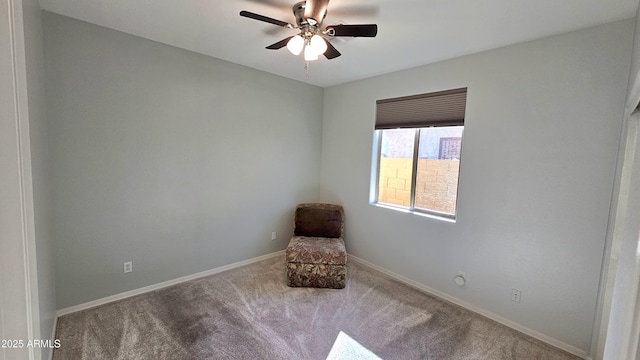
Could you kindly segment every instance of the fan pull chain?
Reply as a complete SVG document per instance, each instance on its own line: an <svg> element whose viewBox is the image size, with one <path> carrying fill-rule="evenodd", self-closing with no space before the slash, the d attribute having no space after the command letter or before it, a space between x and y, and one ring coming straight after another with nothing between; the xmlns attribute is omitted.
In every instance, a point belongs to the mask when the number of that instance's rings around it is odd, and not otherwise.
<svg viewBox="0 0 640 360"><path fill-rule="evenodd" d="M306 77L307 81L309 78L309 71L310 63L309 61L305 61L305 65Z"/></svg>

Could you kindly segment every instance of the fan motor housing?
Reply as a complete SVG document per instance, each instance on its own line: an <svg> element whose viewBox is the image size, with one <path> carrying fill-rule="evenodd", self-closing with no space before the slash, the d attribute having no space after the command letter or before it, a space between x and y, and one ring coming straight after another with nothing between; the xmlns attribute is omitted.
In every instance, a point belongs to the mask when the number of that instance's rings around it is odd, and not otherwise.
<svg viewBox="0 0 640 360"><path fill-rule="evenodd" d="M314 19L308 19L305 17L306 5L306 1L302 1L295 4L292 8L294 16L296 19L297 26L300 28L305 28L303 27L311 26L319 28L322 22L326 16L326 9L323 15L322 13L322 18L317 21Z"/></svg>
<svg viewBox="0 0 640 360"><path fill-rule="evenodd" d="M304 16L305 13L306 1L301 1L292 6L293 11L298 27L301 27L308 24L307 21Z"/></svg>

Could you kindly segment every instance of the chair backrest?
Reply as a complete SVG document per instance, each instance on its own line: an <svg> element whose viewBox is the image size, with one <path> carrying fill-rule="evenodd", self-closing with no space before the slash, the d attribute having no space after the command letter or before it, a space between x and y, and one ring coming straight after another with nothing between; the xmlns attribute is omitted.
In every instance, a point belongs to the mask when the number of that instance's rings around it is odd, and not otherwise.
<svg viewBox="0 0 640 360"><path fill-rule="evenodd" d="M306 203L297 206L295 214L294 235L299 236L315 237L336 238L344 237L344 212L343 207L339 205L319 203Z"/></svg>

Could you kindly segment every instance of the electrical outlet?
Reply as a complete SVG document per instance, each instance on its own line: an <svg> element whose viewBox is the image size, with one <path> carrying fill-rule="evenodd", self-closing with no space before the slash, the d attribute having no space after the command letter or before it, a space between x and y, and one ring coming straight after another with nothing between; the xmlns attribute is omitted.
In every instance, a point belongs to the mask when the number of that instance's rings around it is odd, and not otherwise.
<svg viewBox="0 0 640 360"><path fill-rule="evenodd" d="M276 240L277 238L277 234L276 232L272 232L271 235L271 240Z"/></svg>
<svg viewBox="0 0 640 360"><path fill-rule="evenodd" d="M521 301L521 291L516 289L512 289L511 298L512 301L518 303L522 302Z"/></svg>
<svg viewBox="0 0 640 360"><path fill-rule="evenodd" d="M132 266L132 262L130 261L124 263L124 273L128 273L133 271Z"/></svg>

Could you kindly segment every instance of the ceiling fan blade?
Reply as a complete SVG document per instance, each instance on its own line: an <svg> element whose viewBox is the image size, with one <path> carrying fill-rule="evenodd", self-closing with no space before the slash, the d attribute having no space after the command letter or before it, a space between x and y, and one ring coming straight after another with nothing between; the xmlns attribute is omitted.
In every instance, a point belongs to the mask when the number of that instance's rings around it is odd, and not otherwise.
<svg viewBox="0 0 640 360"><path fill-rule="evenodd" d="M293 35L271 45L266 47L266 49L275 50L285 47L291 38L295 37Z"/></svg>
<svg viewBox="0 0 640 360"><path fill-rule="evenodd" d="M328 40L323 38L327 45L327 49L324 54L325 57L330 60L335 58L341 56L341 54Z"/></svg>
<svg viewBox="0 0 640 360"><path fill-rule="evenodd" d="M307 19L313 19L319 24L322 22L326 14L327 8L330 0L307 0L306 2L304 16Z"/></svg>
<svg viewBox="0 0 640 360"><path fill-rule="evenodd" d="M364 24L362 25L333 25L327 26L326 30L328 35L333 36L360 37L375 37L377 34L377 24Z"/></svg>
<svg viewBox="0 0 640 360"><path fill-rule="evenodd" d="M286 22L275 19L258 14L246 11L242 11L241 10L240 15L241 16L265 22L284 27L292 27L292 25Z"/></svg>

